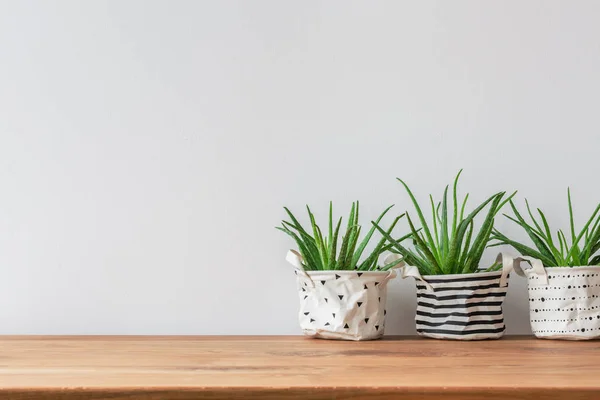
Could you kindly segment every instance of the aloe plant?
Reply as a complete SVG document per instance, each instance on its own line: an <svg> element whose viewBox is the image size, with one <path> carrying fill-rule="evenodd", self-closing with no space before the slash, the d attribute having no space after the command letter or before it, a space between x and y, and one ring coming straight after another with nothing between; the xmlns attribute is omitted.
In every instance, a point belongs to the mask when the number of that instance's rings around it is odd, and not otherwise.
<svg viewBox="0 0 600 400"><path fill-rule="evenodd" d="M458 183L462 170L460 170L453 183L452 204L452 216L449 210L448 192L449 186L445 188L442 200L436 204L432 196L429 196L432 217L430 224L426 219L418 202L407 184L402 179L396 178L404 187L411 199L421 227L417 229L409 213L405 213L410 228L413 245L412 249L406 248L380 227L376 220L373 224L389 242L392 247L392 251L399 253L408 264L416 266L422 275L460 274L480 271L479 266L483 253L490 239L496 214L514 196L516 192L505 198L506 192L498 192L487 199L465 217L465 211L468 199L468 193L459 204L457 189ZM488 210L484 220L477 233L474 218L489 204ZM484 271L498 270L502 265L495 263Z"/></svg>
<svg viewBox="0 0 600 400"><path fill-rule="evenodd" d="M509 245L525 256L533 257L541 260L545 267L600 265L600 255L595 255L600 249L600 203L582 229L576 235L570 189L567 189L568 205L570 224L570 244L565 233L560 229L556 231L556 235L554 239L545 214L538 208L539 220L535 218L527 200L525 200L527 212L533 225L527 222L519 212L511 199L510 204L515 217L504 214L509 220L514 222L524 229L535 246L535 249L511 239L497 230L493 231L492 238L498 241L490 246Z"/></svg>
<svg viewBox="0 0 600 400"><path fill-rule="evenodd" d="M375 231L374 225L359 243L361 228L359 224L359 202L355 201L352 205L347 223L346 230L339 241L340 229L342 222L342 216L338 219L334 228L333 206L330 201L329 208L328 233L325 238L308 205L306 207L311 226L312 234L307 231L288 208L284 207L290 221L282 220L282 226L275 228L284 232L293 238L303 259L304 270L358 270L362 271L383 270L388 270L399 264L402 260L397 260L382 266L378 266L379 256L391 247L385 238L381 239L367 256L360 260ZM404 215L397 216L385 233L389 236L397 223ZM383 211L377 219L378 224L393 206L390 206ZM400 242L410 236L410 234L398 240Z"/></svg>

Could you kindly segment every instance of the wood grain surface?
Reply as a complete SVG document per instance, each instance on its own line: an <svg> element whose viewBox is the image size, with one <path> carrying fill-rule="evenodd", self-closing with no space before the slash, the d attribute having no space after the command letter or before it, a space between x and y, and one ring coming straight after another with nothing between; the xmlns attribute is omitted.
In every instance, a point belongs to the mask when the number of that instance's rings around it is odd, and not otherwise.
<svg viewBox="0 0 600 400"><path fill-rule="evenodd" d="M461 342L398 337L368 342L329 341L290 336L220 337L158 337L106 336L52 337L27 336L23 337L0 337L0 399L239 399L243 398L258 399L453 399L518 399L571 400L600 399L600 341L575 342L540 340L528 337L510 337L495 341Z"/></svg>

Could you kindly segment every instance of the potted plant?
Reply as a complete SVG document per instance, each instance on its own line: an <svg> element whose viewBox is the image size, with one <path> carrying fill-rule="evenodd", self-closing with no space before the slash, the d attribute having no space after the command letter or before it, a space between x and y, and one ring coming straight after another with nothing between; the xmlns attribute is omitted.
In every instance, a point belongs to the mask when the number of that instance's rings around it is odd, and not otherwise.
<svg viewBox="0 0 600 400"><path fill-rule="evenodd" d="M515 266L516 272L527 277L530 309L530 321L533 333L540 338L581 340L600 337L600 242L600 203L581 230L577 233L574 222L570 190L567 189L570 230L567 234L559 229L554 237L544 212L537 208L537 219L532 211L527 200L525 200L526 209L531 222L525 220L512 201L510 203L514 216L505 216L520 226L526 232L534 246L533 248L512 239L498 231L494 231L492 237L498 241L493 245L509 245L522 254L531 267L523 271L516 262Z"/></svg>
<svg viewBox="0 0 600 400"><path fill-rule="evenodd" d="M459 203L456 189L462 169L454 180L452 196L452 211L450 215L447 185L441 202L436 205L430 194L431 220L427 221L419 204L409 187L403 180L399 179L411 199L420 224L419 230L408 211L405 215L412 234L413 248L406 248L378 226L377 221L373 223L407 264L403 269L403 277L411 276L415 278L417 290L416 328L419 335L440 339L472 340L498 338L502 336L505 330L502 307L508 285L508 274L512 267L512 258L500 255L492 266L481 269L480 262L491 235L496 214L514 195L506 197L506 192L495 193L465 216L468 195ZM474 218L487 207L487 213L480 227L476 228Z"/></svg>
<svg viewBox="0 0 600 400"><path fill-rule="evenodd" d="M402 260L392 256L383 266L379 266L380 255L389 249L386 239L381 239L366 257L362 257L375 231L373 226L361 240L361 227L359 223L359 201L352 204L344 234L340 238L341 216L334 225L332 204L329 205L328 233L325 237L308 205L307 210L310 223L310 233L305 229L288 208L284 208L290 220L282 220L282 226L277 228L292 237L296 243L298 251L290 250L286 259L295 267L300 301L299 321L304 334L318 338L354 340L366 340L380 338L384 332L386 305L387 282L396 275L393 269L402 266ZM395 218L385 234L389 235L403 215ZM376 219L379 223L392 206L390 206Z"/></svg>

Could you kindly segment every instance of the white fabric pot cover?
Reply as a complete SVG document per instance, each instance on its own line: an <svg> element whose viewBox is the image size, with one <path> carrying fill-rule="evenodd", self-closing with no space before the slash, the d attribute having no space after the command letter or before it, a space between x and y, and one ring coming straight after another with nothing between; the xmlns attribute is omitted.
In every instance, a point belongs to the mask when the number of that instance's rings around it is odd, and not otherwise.
<svg viewBox="0 0 600 400"><path fill-rule="evenodd" d="M384 333L388 281L396 276L395 271L303 271L297 253L288 253L288 260L297 267L296 272L300 302L299 322L304 334L317 338L355 340L369 340L381 338Z"/></svg>
<svg viewBox="0 0 600 400"><path fill-rule="evenodd" d="M470 340L493 339L501 338L505 331L502 306L507 290L509 274L513 266L513 258L500 255L497 261L502 261L503 265L502 271L484 273L421 276L417 268L412 266L406 266L403 270L403 277L411 276L416 278L417 296L416 328L419 335L439 339Z"/></svg>
<svg viewBox="0 0 600 400"><path fill-rule="evenodd" d="M527 259L532 263L532 268L525 269L524 273L527 278L530 310L530 320L532 331L537 338L577 340L593 339L600 337L600 266L556 267L544 268L540 260ZM515 265L517 273L522 275L523 271Z"/></svg>

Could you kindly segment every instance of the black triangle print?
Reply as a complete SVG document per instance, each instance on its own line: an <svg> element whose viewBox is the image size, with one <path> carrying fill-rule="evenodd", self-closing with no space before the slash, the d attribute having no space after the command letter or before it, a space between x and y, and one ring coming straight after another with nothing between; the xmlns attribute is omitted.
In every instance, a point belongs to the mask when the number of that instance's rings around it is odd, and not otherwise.
<svg viewBox="0 0 600 400"><path fill-rule="evenodd" d="M294 270L295 275L299 274L298 273L297 270Z"/></svg>
<svg viewBox="0 0 600 400"><path fill-rule="evenodd" d="M338 295L339 299L342 300L344 296L342 295Z"/></svg>
<svg viewBox="0 0 600 400"><path fill-rule="evenodd" d="M311 318L310 321L310 323L314 322L315 320Z"/></svg>
<svg viewBox="0 0 600 400"><path fill-rule="evenodd" d="M364 289L368 289L367 285L365 283L364 288Z"/></svg>
<svg viewBox="0 0 600 400"><path fill-rule="evenodd" d="M306 295L305 295L304 298L305 301L308 296Z"/></svg>
<svg viewBox="0 0 600 400"><path fill-rule="evenodd" d="M332 313L332 314L335 319L336 314L334 313Z"/></svg>
<svg viewBox="0 0 600 400"><path fill-rule="evenodd" d="M325 325L324 323L324 326L330 326L330 324L328 321Z"/></svg>
<svg viewBox="0 0 600 400"><path fill-rule="evenodd" d="M308 286L306 282L304 282L304 285L305 287Z"/></svg>
<svg viewBox="0 0 600 400"><path fill-rule="evenodd" d="M356 276L361 277L363 273L361 272L360 272L356 274L358 275Z"/></svg>
<svg viewBox="0 0 600 400"><path fill-rule="evenodd" d="M363 303L364 302L357 302L358 307L360 307Z"/></svg>
<svg viewBox="0 0 600 400"><path fill-rule="evenodd" d="M323 280L320 281L324 286L326 281L324 280Z"/></svg>
<svg viewBox="0 0 600 400"><path fill-rule="evenodd" d="M349 327L347 323L344 325L344 329L348 329Z"/></svg>
<svg viewBox="0 0 600 400"><path fill-rule="evenodd" d="M325 302L328 303L328 299L326 298L324 298Z"/></svg>
<svg viewBox="0 0 600 400"><path fill-rule="evenodd" d="M309 315L309 312L304 312L304 315Z"/></svg>
<svg viewBox="0 0 600 400"><path fill-rule="evenodd" d="M386 312L388 311L384 310L384 316L388 313Z"/></svg>
<svg viewBox="0 0 600 400"><path fill-rule="evenodd" d="M369 319L370 318L366 318L364 319L365 323L368 323Z"/></svg>
<svg viewBox="0 0 600 400"><path fill-rule="evenodd" d="M375 286L379 285L380 282L375 282L374 286L375 284Z"/></svg>
<svg viewBox="0 0 600 400"><path fill-rule="evenodd" d="M336 274L335 273L335 278L336 280L340 278L342 276L340 276Z"/></svg>
<svg viewBox="0 0 600 400"><path fill-rule="evenodd" d="M379 325L375 325L375 329L378 330L379 329Z"/></svg>
<svg viewBox="0 0 600 400"><path fill-rule="evenodd" d="M304 293L306 290L305 288L301 288Z"/></svg>
<svg viewBox="0 0 600 400"><path fill-rule="evenodd" d="M378 301L381 302L381 297L378 297Z"/></svg>

